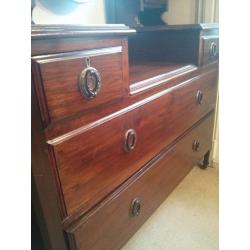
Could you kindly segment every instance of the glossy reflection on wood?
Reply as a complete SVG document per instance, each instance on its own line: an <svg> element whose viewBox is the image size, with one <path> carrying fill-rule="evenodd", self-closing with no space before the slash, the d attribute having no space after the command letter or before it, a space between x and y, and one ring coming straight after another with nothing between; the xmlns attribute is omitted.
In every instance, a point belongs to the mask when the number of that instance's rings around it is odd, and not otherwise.
<svg viewBox="0 0 250 250"><path fill-rule="evenodd" d="M217 46L218 26L207 25L192 25L137 28L137 32L123 25L91 27L60 25L32 25L32 204L36 233L46 250L74 250L119 249L154 211L197 162L204 162L207 167L208 153L211 149L215 103L217 94L218 60Z"/></svg>
<svg viewBox="0 0 250 250"><path fill-rule="evenodd" d="M82 213L101 200L139 169L161 150L206 114L213 109L215 104L216 74L212 72L199 78L188 81L176 86L173 90L168 89L138 103L138 108L133 106L129 109L119 113L111 119L109 116L106 122L99 126L98 120L92 127L87 125L80 135L69 134L72 138L62 138L54 148L56 158L67 211L69 215L75 212L79 209ZM127 153L123 146L125 133L129 129L134 129L137 134L137 143L135 149ZM202 91L204 95L204 102L200 106L195 99L197 91Z"/></svg>
<svg viewBox="0 0 250 250"><path fill-rule="evenodd" d="M124 49L120 43L120 46L91 50L54 54L46 56L34 56L33 59L34 65L41 75L41 82L45 97L44 98L48 111L48 119L53 122L55 120L62 119L92 108L97 108L106 103L114 102L126 96L128 92L128 83L123 76L129 73L127 67L123 67L125 58L122 55ZM85 98L81 93L79 89L79 81L82 71L87 69L89 67L94 67L100 76L101 86L100 90L97 96L90 100ZM88 60L88 66L86 61L86 60Z"/></svg>
<svg viewBox="0 0 250 250"><path fill-rule="evenodd" d="M162 153L158 159L153 164L146 166L144 170L129 182L128 186L122 187L119 191L119 195L115 195L106 202L96 209L89 215L87 220L84 219L67 230L72 244L79 250L88 250L93 249L112 250L119 249L126 241L129 237L133 235L140 226L154 211L174 188L187 174L197 162L200 158L211 146L211 139L213 128L214 114L212 113L186 136L176 144L168 149L166 153ZM131 216L130 212L132 203L134 199L140 200L140 213L136 216ZM192 145L194 139L200 140L200 147L199 152L193 152ZM100 220L103 224L100 226Z"/></svg>

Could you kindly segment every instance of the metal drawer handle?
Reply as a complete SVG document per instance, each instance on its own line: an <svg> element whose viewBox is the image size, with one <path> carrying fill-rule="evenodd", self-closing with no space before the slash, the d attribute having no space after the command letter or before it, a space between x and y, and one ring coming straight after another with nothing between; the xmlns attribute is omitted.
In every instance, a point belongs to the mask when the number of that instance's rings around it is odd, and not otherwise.
<svg viewBox="0 0 250 250"><path fill-rule="evenodd" d="M192 148L194 152L198 152L200 147L200 142L198 140L194 140L192 146Z"/></svg>
<svg viewBox="0 0 250 250"><path fill-rule="evenodd" d="M141 211L141 203L140 199L136 198L132 200L131 205L130 212L131 216L136 217L134 216L139 216L139 215Z"/></svg>
<svg viewBox="0 0 250 250"><path fill-rule="evenodd" d="M210 46L210 50L209 51L211 56L214 57L217 55L217 44L214 42L212 42Z"/></svg>
<svg viewBox="0 0 250 250"><path fill-rule="evenodd" d="M86 62L87 68L82 71L80 75L79 84L79 90L80 88L81 95L87 99L91 99L97 96L101 88L101 78L100 74L97 69L94 68L90 66L90 58L86 58L85 60Z"/></svg>
<svg viewBox="0 0 250 250"><path fill-rule="evenodd" d="M196 100L198 104L202 104L203 102L203 95L202 91L198 90L196 96Z"/></svg>
<svg viewBox="0 0 250 250"><path fill-rule="evenodd" d="M129 152L130 151L134 149L136 145L137 141L137 135L135 130L134 129L130 129L125 133L124 142L125 140L124 145L125 151Z"/></svg>

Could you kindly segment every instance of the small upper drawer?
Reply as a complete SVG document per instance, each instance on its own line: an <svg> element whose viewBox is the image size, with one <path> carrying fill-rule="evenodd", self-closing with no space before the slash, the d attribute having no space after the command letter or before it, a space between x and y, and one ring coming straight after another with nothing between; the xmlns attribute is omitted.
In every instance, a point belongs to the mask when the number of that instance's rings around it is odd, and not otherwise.
<svg viewBox="0 0 250 250"><path fill-rule="evenodd" d="M200 65L204 65L214 61L218 60L219 56L219 37L217 36L203 36L201 37L201 41L200 60Z"/></svg>
<svg viewBox="0 0 250 250"><path fill-rule="evenodd" d="M63 135L47 142L53 146L62 190L66 208L67 215L71 215L77 212L85 212L100 201L156 155L166 146L188 129L210 111L214 108L216 97L217 75L215 70L210 72L196 77L171 88L164 90L108 116L89 124L86 124L76 130Z"/></svg>
<svg viewBox="0 0 250 250"><path fill-rule="evenodd" d="M38 89L39 94L44 93L42 98L47 110L48 115L48 119L47 123L59 119L100 106L106 103L111 103L123 97L127 92L128 84L125 77L128 74L127 63L123 63L128 59L123 55L123 45L114 47L86 50L39 56L33 56L34 68L40 73L40 82L36 80L35 85Z"/></svg>

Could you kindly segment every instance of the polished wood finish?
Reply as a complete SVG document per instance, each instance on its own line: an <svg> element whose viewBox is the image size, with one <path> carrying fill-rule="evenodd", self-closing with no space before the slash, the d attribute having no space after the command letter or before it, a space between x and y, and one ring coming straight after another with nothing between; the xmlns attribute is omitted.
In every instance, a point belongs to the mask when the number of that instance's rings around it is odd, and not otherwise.
<svg viewBox="0 0 250 250"><path fill-rule="evenodd" d="M69 38L73 37L73 38L81 36L94 37L116 36L125 36L136 33L134 32L136 31L123 24L98 25L94 26L94 25L90 26L76 25L45 25L37 24L31 26L32 34L32 39L41 39L69 37Z"/></svg>
<svg viewBox="0 0 250 250"><path fill-rule="evenodd" d="M125 107L130 106L138 102L166 89L177 85L181 82L184 82L191 79L204 74L209 71L213 71L217 72L217 63L215 62L202 67L198 67L192 66L189 72L189 70L179 74L173 74L175 77L164 76L164 74L156 76L157 81L154 81L150 78L145 80L146 85L144 86L139 83L137 88L136 84L134 85L130 84L130 93L127 98L124 99L114 105L103 105L98 109L94 110L94 112L90 112L84 115L73 116L69 118L55 122L49 125L44 131L48 142L63 135L71 132L80 130L81 132L81 127L94 122L98 120L102 121L102 118L109 116L112 114L117 112ZM162 80L158 81L159 77ZM170 76L172 73L169 72Z"/></svg>
<svg viewBox="0 0 250 250"><path fill-rule="evenodd" d="M133 38L134 30L122 25L94 27L56 25L46 26L32 26L32 200L36 230L46 250L118 249L139 227L153 212L195 164L200 163L207 167L207 157L211 149L214 111L216 99L218 70L218 59L207 61L207 49L214 41L210 39L218 36L218 27L214 25L192 25L137 28L137 33ZM85 82L85 70L93 66L98 75L98 91L95 92L93 79L89 78L87 87L94 90L92 98L86 98L81 88ZM209 42L204 42L207 36Z"/></svg>
<svg viewBox="0 0 250 250"><path fill-rule="evenodd" d="M125 243L127 239L133 235L143 222L148 218L175 187L187 174L200 157L211 147L211 139L213 128L214 113L212 113L203 121L176 144L168 148L157 157L151 164L147 164L138 174L134 176L114 194L106 201L96 208L85 218L76 223L66 231L71 239L72 249L85 250L99 249L106 250L112 250L119 249ZM131 208L135 198L140 201L140 213L136 216L131 216ZM201 144L199 152L193 152L192 147L193 140L199 139Z"/></svg>
<svg viewBox="0 0 250 250"><path fill-rule="evenodd" d="M212 63L218 61L219 57L219 32L218 25L216 24L204 24L200 26L202 26L202 29L200 33L200 39L199 52L198 65L201 66L208 65L206 64ZM215 43L217 48L216 47L217 51L216 55L211 55L210 52L210 48L212 43Z"/></svg>
<svg viewBox="0 0 250 250"><path fill-rule="evenodd" d="M154 156L165 146L175 139L207 113L215 107L216 93L216 73L212 71L204 75L180 84L174 87L158 93L117 113L115 113L101 121L97 121L93 124L89 124L81 129L71 133L55 139L49 143L53 144L68 216L80 209L82 213L101 200L121 183L138 170ZM124 150L123 141L125 134L128 129L134 129L137 134L137 143L135 149L129 153ZM204 101L201 106L197 103L196 98L197 91L202 91L204 96Z"/></svg>
<svg viewBox="0 0 250 250"><path fill-rule="evenodd" d="M170 78L172 78L176 76L180 76L180 75L194 70L198 68L193 65L187 64L180 64L165 62L164 61L152 62L146 61L148 62L135 62L130 64L130 68L129 72L130 76L130 84L131 92L133 92L136 87L138 90L138 86L144 85L149 85L153 83L155 83L159 81L166 81Z"/></svg>
<svg viewBox="0 0 250 250"><path fill-rule="evenodd" d="M42 80L36 85L40 84L44 92L44 96L41 97L46 104L47 119L46 123L52 122L81 112L83 113L91 109L96 108L106 103L114 103L128 94L128 83L123 76L128 74L128 64L124 61L127 58L123 56L123 49L121 41L120 46L90 50L53 54L32 57L33 63ZM82 95L79 89L79 79L82 71L87 68L86 62L86 58L89 58L90 62L90 66L95 68L100 73L102 85L99 94L92 100L87 100Z"/></svg>
<svg viewBox="0 0 250 250"><path fill-rule="evenodd" d="M61 38L53 39L55 38L45 39L38 39L32 40L32 56L43 55L61 53L65 52L78 51L84 50L95 49L111 47L121 46L121 39L116 37L115 37L111 39L108 37L102 37L99 39L91 37L86 37L82 36L84 37L68 38ZM123 39L126 40L128 39Z"/></svg>

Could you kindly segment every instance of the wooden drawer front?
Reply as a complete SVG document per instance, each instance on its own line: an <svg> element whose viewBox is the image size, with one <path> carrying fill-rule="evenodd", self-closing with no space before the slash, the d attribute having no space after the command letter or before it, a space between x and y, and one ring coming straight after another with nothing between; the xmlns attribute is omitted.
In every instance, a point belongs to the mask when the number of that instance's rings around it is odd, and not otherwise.
<svg viewBox="0 0 250 250"><path fill-rule="evenodd" d="M192 168L196 162L196 152L193 152L192 147L193 141L198 138L201 143L200 153L204 153L211 147L213 124L213 114L208 117L199 125L195 128L176 144L166 153L162 154L160 158L155 163L150 166L145 166L146 170L142 173L134 176L122 187L106 201L87 216L89 218L84 218L69 229L67 231L73 249L82 250L90 250L94 249L111 250L119 249L137 230L145 221L166 198L168 195L187 174Z"/></svg>
<svg viewBox="0 0 250 250"><path fill-rule="evenodd" d="M204 65L214 61L218 60L219 56L219 40L218 36L204 36L202 37L201 38L201 65Z"/></svg>
<svg viewBox="0 0 250 250"><path fill-rule="evenodd" d="M211 110L214 108L216 97L216 75L214 71L190 81L185 82L174 88L165 90L109 116L79 129L54 140L48 143L54 144L54 149L56 160L67 212L68 216L72 214L78 209L83 212L90 208L96 203L100 201L127 179L167 145L174 140ZM130 129L134 130L137 136L135 148L130 151L125 147L125 137ZM197 103L196 96L198 91L202 91L204 99L202 104ZM133 144L133 136L130 137Z"/></svg>
<svg viewBox="0 0 250 250"><path fill-rule="evenodd" d="M52 121L66 117L77 113L86 111L95 107L99 107L106 103L111 103L123 97L127 92L127 88L128 84L123 76L127 74L127 68L122 66L126 60L127 60L122 51L124 47L120 46L115 47L64 53L48 55L49 56L36 56L32 58L36 69L40 73L42 81L39 85L42 85L45 97L44 98L47 108L48 116L47 120ZM89 70L88 64L99 72L100 80L101 83L98 94L94 97L86 96L80 92L79 81L81 73L88 68ZM85 78L81 78L83 83ZM86 61L89 57L90 62ZM41 92L41 88L37 91ZM93 75L94 79L97 76ZM95 84L91 86L96 86Z"/></svg>

